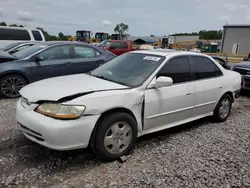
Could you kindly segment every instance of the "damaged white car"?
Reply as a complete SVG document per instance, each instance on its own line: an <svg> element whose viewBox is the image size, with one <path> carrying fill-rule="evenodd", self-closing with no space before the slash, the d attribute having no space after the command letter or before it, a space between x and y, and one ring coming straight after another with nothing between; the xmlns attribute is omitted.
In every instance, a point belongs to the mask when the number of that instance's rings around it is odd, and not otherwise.
<svg viewBox="0 0 250 188"><path fill-rule="evenodd" d="M33 83L23 88L20 92L22 97L17 101L16 116L19 128L27 138L46 147L57 150L67 150L90 147L102 158L106 160L114 160L128 153L135 144L137 137L189 122L212 114L217 121L225 121L230 113L231 106L238 94L241 87L241 77L238 73L224 69L209 56L190 52L160 51L136 51L124 54L110 61L88 74L82 74L52 78Z"/></svg>

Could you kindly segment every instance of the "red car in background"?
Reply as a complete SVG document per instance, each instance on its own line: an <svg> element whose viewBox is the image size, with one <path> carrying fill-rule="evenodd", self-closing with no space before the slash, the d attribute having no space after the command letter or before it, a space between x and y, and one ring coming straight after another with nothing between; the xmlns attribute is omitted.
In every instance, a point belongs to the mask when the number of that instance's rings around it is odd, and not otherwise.
<svg viewBox="0 0 250 188"><path fill-rule="evenodd" d="M118 56L127 52L133 51L136 49L133 49L132 44L134 42L127 40L105 40L103 41L97 45L97 46L109 51Z"/></svg>

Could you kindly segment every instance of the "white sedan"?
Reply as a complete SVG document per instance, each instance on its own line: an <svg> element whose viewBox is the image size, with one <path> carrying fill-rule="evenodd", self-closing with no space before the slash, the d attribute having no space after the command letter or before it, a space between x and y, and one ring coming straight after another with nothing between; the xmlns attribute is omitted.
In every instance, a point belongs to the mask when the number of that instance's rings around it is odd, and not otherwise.
<svg viewBox="0 0 250 188"><path fill-rule="evenodd" d="M238 94L241 87L241 77L238 73L225 69L209 56L192 52L183 52L156 50L141 51L143 50L124 54L110 61L88 74L82 74L52 78L33 83L23 88L20 92L22 97L17 101L16 116L19 128L27 138L46 147L57 150L67 150L90 147L102 158L106 160L114 160L128 153L135 144L137 137L199 119L208 116L213 116L217 120L221 122L226 120L231 110L231 106Z"/></svg>

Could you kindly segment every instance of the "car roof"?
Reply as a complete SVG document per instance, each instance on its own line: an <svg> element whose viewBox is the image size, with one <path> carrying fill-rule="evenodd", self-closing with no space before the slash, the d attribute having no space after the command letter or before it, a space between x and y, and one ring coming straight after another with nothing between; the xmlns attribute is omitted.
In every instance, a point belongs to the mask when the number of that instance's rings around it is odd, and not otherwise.
<svg viewBox="0 0 250 188"><path fill-rule="evenodd" d="M42 42L38 44L43 45L51 46L56 45L71 44L75 44L89 46L93 47L94 45L89 44L81 42L75 41L45 41L47 42Z"/></svg>
<svg viewBox="0 0 250 188"><path fill-rule="evenodd" d="M169 49L153 49L151 50L140 50L129 52L130 53L139 53L146 54L157 55L164 56L175 55L173 56L178 55L194 55L203 56L207 57L207 55L195 52L181 51L177 51Z"/></svg>

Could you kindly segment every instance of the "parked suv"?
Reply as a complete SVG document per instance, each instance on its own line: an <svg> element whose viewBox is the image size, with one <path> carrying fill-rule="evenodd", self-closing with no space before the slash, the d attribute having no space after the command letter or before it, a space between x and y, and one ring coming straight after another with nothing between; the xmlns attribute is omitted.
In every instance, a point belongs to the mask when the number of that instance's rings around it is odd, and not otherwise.
<svg viewBox="0 0 250 188"><path fill-rule="evenodd" d="M0 27L0 49L4 47L13 43L20 42L33 42L31 41L45 42L45 38L41 30L32 28L19 27L1 26Z"/></svg>

